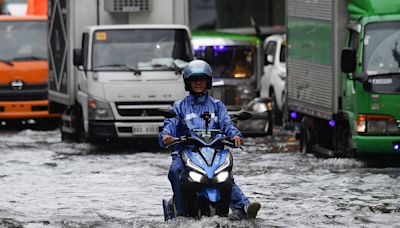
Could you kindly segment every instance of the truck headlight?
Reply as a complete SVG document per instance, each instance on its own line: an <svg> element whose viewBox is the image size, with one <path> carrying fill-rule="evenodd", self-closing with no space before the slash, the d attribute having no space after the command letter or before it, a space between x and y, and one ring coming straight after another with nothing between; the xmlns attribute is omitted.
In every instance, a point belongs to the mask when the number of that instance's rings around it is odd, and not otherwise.
<svg viewBox="0 0 400 228"><path fill-rule="evenodd" d="M113 120L114 118L114 114L113 116L112 110L110 106L107 102L92 98L88 98L88 111L89 119L92 120Z"/></svg>
<svg viewBox="0 0 400 228"><path fill-rule="evenodd" d="M366 115L360 114L358 115L357 126L357 130L358 132L379 133L400 133L400 129L397 125L395 120L392 116L386 115Z"/></svg>

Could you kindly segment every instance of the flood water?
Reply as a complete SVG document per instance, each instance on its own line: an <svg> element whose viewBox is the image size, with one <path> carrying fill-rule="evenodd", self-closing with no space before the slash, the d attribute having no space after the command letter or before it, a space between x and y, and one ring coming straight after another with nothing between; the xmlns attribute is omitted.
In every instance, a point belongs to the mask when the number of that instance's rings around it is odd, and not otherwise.
<svg viewBox="0 0 400 228"><path fill-rule="evenodd" d="M146 147L145 151L134 144L96 147L88 144L70 143L61 142L59 131L41 131L24 130L20 131L0 131L0 227L400 227L400 167L383 167L375 168L357 159L318 158L311 154L302 154L298 152L298 142L294 140L289 132L277 131L276 136L265 138L247 138L244 151L234 150L234 170L235 180L247 196L257 199L262 206L257 218L253 220L237 220L216 217L197 220L182 218L164 223L161 202L163 198L169 198L172 194L167 174L171 160L167 151L161 151L156 147Z"/></svg>

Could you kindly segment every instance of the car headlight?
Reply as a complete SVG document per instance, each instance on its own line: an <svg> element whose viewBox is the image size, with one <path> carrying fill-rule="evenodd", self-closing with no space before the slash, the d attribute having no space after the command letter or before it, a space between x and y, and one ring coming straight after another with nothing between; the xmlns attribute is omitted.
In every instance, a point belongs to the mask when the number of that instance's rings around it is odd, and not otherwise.
<svg viewBox="0 0 400 228"><path fill-rule="evenodd" d="M89 119L92 120L113 120L114 118L114 114L113 116L112 110L110 106L107 102L92 98L88 98L88 111Z"/></svg>
<svg viewBox="0 0 400 228"><path fill-rule="evenodd" d="M228 179L229 175L229 172L227 171L225 171L220 173L214 178L214 182L216 183L220 183L224 182Z"/></svg>
<svg viewBox="0 0 400 228"><path fill-rule="evenodd" d="M384 115L366 115L360 114L358 115L357 124L357 130L358 132L379 133L400 133L400 129L395 120L392 116Z"/></svg>

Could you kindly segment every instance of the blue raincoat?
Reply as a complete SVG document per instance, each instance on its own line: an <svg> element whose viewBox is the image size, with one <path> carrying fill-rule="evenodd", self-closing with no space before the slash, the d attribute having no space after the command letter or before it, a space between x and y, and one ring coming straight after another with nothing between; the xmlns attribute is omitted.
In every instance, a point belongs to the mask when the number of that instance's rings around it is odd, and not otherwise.
<svg viewBox="0 0 400 228"><path fill-rule="evenodd" d="M242 137L241 132L236 127L229 117L226 107L221 101L211 97L206 93L205 95L198 97L191 95L186 96L183 100L175 102L172 109L178 116L178 118L165 118L163 131L159 135L159 142L160 146L164 147L166 146L161 139L166 135L170 135L174 137L179 137L184 135L194 129L205 129L205 121L200 117L202 113L207 112L211 113L211 120L209 125L209 129L221 129L229 138L233 138L236 135ZM180 158L183 149L181 146L177 146L171 155L173 160L169 172L168 177L171 183L174 194L178 215L183 215L183 201L179 183L180 176L184 168L181 157ZM249 202L247 198L233 180L231 200L231 208L237 209L241 209ZM186 126L182 123L179 119L185 122Z"/></svg>

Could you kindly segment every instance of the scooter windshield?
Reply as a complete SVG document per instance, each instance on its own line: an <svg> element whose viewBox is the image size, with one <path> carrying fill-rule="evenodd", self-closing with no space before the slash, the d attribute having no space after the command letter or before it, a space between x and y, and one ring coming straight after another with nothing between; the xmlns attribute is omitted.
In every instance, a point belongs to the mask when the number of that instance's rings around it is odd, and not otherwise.
<svg viewBox="0 0 400 228"><path fill-rule="evenodd" d="M191 135L205 145L209 146L210 145L211 145L221 138L222 136L220 130L207 130L207 131L204 129L196 129L198 130L193 130L193 135Z"/></svg>

